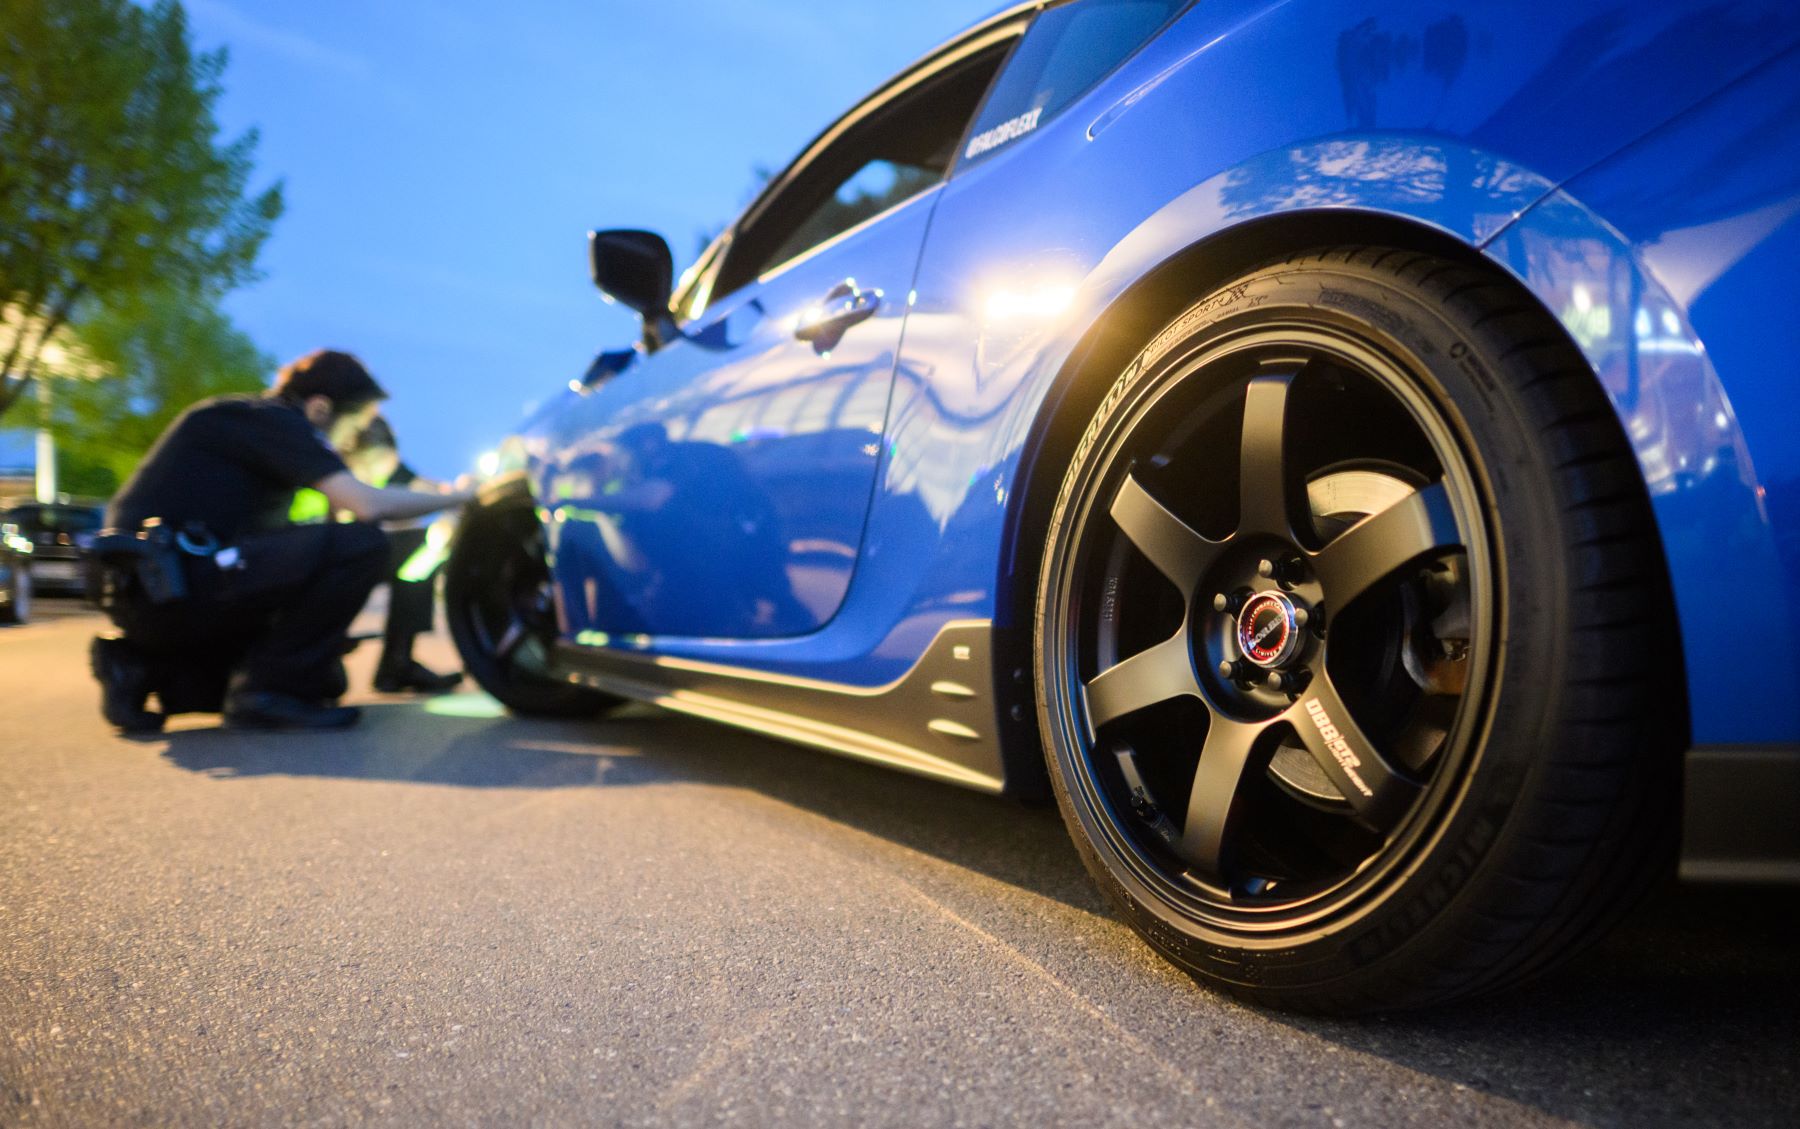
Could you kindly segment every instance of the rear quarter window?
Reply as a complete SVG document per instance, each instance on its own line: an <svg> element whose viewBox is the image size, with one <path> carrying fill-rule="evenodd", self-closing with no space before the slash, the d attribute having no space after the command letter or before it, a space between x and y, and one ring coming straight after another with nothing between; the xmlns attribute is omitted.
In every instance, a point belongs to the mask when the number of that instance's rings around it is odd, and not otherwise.
<svg viewBox="0 0 1800 1129"><path fill-rule="evenodd" d="M1046 9L1030 27L996 82L959 155L963 161L977 160L1040 128L1134 52L1185 7L1189 0L1077 0Z"/></svg>

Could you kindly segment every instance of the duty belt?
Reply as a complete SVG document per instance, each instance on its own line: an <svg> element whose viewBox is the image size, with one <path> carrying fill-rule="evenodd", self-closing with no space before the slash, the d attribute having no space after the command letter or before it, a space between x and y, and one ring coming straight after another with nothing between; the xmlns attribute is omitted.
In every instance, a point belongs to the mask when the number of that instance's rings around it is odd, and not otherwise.
<svg viewBox="0 0 1800 1129"><path fill-rule="evenodd" d="M112 529L100 531L90 546L90 555L112 574L105 595L113 595L118 589L134 587L142 599L152 604L164 604L185 598L189 591L181 557L212 558L224 569L236 565L238 554L235 547L221 547L216 536L201 523L188 523L176 531L157 518L148 518L134 531Z"/></svg>

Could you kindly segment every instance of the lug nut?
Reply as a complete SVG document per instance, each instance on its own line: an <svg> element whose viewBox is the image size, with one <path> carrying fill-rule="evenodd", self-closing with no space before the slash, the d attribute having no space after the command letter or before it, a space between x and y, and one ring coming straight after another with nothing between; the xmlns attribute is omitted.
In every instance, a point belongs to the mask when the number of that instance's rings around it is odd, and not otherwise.
<svg viewBox="0 0 1800 1129"><path fill-rule="evenodd" d="M1240 597L1235 593L1219 592L1213 597L1212 606L1215 612L1222 613L1227 613L1236 611L1240 603Z"/></svg>
<svg viewBox="0 0 1800 1129"><path fill-rule="evenodd" d="M1302 691L1310 680L1308 672L1303 669L1289 672L1271 671L1263 681L1263 685L1270 690L1292 695Z"/></svg>
<svg viewBox="0 0 1800 1129"><path fill-rule="evenodd" d="M1235 682L1248 680L1247 664L1240 660L1222 660L1217 667L1218 674L1223 679Z"/></svg>
<svg viewBox="0 0 1800 1129"><path fill-rule="evenodd" d="M1303 567L1299 558L1290 556L1282 559L1265 558L1258 561L1257 570L1259 576L1274 580L1284 588L1291 588L1301 577Z"/></svg>
<svg viewBox="0 0 1800 1129"><path fill-rule="evenodd" d="M1293 613L1293 621L1296 627L1304 628L1307 624L1310 618L1307 610L1303 607L1295 607Z"/></svg>

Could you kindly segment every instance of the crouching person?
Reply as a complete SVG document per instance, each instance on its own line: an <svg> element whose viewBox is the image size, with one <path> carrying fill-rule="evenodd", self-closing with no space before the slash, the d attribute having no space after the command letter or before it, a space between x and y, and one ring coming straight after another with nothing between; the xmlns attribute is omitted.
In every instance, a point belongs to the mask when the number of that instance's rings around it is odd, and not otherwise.
<svg viewBox="0 0 1800 1129"><path fill-rule="evenodd" d="M109 532L95 544L102 566L101 600L120 633L94 639L91 656L107 721L127 732L155 732L169 713L220 711L230 726L271 729L335 729L355 723L359 711L336 703L348 689L342 662L348 628L388 566L389 545L377 522L415 517L464 503L471 494L371 487L350 474L335 446L366 427L386 394L355 357L322 350L284 367L273 390L264 396L227 396L201 402L171 424L108 508ZM294 493L308 487L318 490L353 522L295 526L287 520ZM161 711L146 709L153 692Z"/></svg>

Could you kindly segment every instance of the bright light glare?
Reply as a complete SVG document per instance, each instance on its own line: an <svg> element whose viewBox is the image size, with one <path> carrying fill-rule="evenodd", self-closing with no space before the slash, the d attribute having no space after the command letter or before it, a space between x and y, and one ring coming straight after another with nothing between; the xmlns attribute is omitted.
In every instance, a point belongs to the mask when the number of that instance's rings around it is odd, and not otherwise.
<svg viewBox="0 0 1800 1129"><path fill-rule="evenodd" d="M505 716L505 708L496 700L484 693L466 692L430 698L423 707L426 712L435 716L478 719L497 718Z"/></svg>
<svg viewBox="0 0 1800 1129"><path fill-rule="evenodd" d="M424 543L407 558L396 574L401 581L415 583L426 581L431 578L439 566L447 560L454 531L454 523L448 519L440 518L428 526Z"/></svg>
<svg viewBox="0 0 1800 1129"><path fill-rule="evenodd" d="M477 461L477 468L481 477L486 478L492 477L499 471L499 452L490 450L479 455Z"/></svg>
<svg viewBox="0 0 1800 1129"><path fill-rule="evenodd" d="M1042 320L1056 316L1068 308L1075 298L1075 287L1066 285L1022 289L1000 288L990 292L982 306L986 319L992 321L1021 319Z"/></svg>

